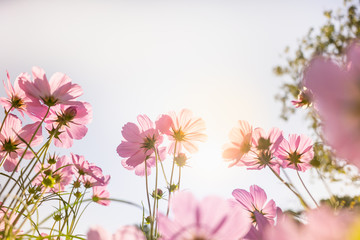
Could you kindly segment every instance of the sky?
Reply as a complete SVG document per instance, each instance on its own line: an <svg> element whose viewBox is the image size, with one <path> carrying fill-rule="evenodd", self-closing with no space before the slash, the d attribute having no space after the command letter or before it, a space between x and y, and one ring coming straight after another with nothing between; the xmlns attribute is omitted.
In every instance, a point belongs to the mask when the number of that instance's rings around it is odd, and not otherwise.
<svg viewBox="0 0 360 240"><path fill-rule="evenodd" d="M222 145L228 141L228 133L238 120L246 120L256 127L262 127L267 131L274 126L282 129L285 137L290 133L308 133L302 110L286 123L279 118L281 106L275 99L284 78L275 77L271 68L284 62L283 52L286 46L295 47L299 39L306 34L309 28L319 26L325 22L322 12L329 9L336 9L342 4L343 0L298 1L294 0L260 1L231 0L207 1L140 1L80 0L76 1L0 0L0 79L5 80L7 69L13 80L20 72L31 72L31 66L42 66L49 77L56 72L63 72L70 76L74 82L82 86L84 94L80 99L91 103L93 108L93 122L88 125L89 131L85 138L75 142L70 150L53 149L57 152L65 154L73 152L100 166L105 174L111 174L111 181L108 188L113 198L128 200L138 204L145 200L145 179L122 167L116 148L123 139L121 133L122 126L128 122L136 122L137 115L146 114L154 121L158 115L187 108L206 122L208 139L205 143L199 144L199 152L191 156L189 166L183 170L182 188L191 191L199 198L209 195L218 195L229 199L234 188L248 189L255 183L266 191L269 199L274 199L277 205L284 209L299 209L299 202L268 170L252 171L237 167L229 168L221 157ZM140 209L114 202L108 207L92 204L85 213L77 231L84 234L91 225L101 225L113 232L122 225L140 223L142 213ZM322 185L308 173L303 176L317 200L327 196ZM170 167L170 158L165 163L165 167ZM1 88L0 92L3 97L5 92ZM347 190L340 188L336 190L342 192Z"/></svg>

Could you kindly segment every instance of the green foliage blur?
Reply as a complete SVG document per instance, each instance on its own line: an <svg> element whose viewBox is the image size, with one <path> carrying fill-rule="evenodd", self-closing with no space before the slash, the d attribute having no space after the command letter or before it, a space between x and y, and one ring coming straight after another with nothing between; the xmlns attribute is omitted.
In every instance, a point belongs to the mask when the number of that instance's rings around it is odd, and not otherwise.
<svg viewBox="0 0 360 240"><path fill-rule="evenodd" d="M311 105L311 102L303 101L307 104L302 104L305 109L297 108L292 104L291 100L297 100L306 90L302 85L302 74L305 67L314 56L323 56L332 58L341 61L342 53L353 39L360 37L360 1L345 0L340 8L335 11L331 10L324 12L324 18L325 24L318 29L310 28L307 34L299 41L297 49L290 51L289 47L285 48L286 64L282 66L277 66L273 68L275 75L282 76L283 82L280 91L276 99L282 102L282 107L281 118L288 120L291 115L300 110L306 112L306 120L309 127L313 133L313 137L316 142L314 146L315 156L311 163L318 171L321 175L333 181L343 181L346 183L360 185L360 177L355 168L351 166L347 165L345 161L336 158L331 148L326 145L321 130L321 120Z"/></svg>

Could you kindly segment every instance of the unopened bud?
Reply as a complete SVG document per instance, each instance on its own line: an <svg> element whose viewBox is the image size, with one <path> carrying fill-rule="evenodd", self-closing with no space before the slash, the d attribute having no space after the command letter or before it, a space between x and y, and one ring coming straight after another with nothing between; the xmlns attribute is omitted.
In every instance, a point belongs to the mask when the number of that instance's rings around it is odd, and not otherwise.
<svg viewBox="0 0 360 240"><path fill-rule="evenodd" d="M187 157L184 153L179 153L177 157L174 158L176 159L174 159L176 163L179 167L181 167L185 166L186 162L188 158Z"/></svg>
<svg viewBox="0 0 360 240"><path fill-rule="evenodd" d="M161 199L163 195L163 191L161 189L157 189L157 193L155 197L155 189L152 193L151 195L154 199L156 196L156 199Z"/></svg>

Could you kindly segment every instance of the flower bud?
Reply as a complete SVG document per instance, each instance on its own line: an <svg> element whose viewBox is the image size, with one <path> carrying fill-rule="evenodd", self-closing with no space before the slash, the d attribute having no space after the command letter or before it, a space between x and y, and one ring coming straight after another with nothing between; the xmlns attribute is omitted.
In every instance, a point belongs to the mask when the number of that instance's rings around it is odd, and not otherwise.
<svg viewBox="0 0 360 240"><path fill-rule="evenodd" d="M176 156L174 160L175 160L176 164L180 167L186 166L185 165L188 158L187 157L184 153L179 153L178 156Z"/></svg>
<svg viewBox="0 0 360 240"><path fill-rule="evenodd" d="M163 191L161 189L157 189L157 194L155 194L155 189L152 193L151 195L154 199L156 196L156 199L161 199L163 195Z"/></svg>

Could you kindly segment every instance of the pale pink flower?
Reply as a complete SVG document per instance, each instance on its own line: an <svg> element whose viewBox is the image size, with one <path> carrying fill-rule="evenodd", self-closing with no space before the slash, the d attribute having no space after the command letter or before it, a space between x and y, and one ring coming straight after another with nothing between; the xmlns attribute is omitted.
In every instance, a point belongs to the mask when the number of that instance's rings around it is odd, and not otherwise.
<svg viewBox="0 0 360 240"><path fill-rule="evenodd" d="M360 47L358 42L351 44L344 59L347 61L343 65L330 59L318 57L311 61L304 74L304 84L308 89L312 91L314 99L314 104L321 118L325 138L328 144L333 147L337 156L344 159L360 168L360 135L360 114L359 110L360 102Z"/></svg>
<svg viewBox="0 0 360 240"><path fill-rule="evenodd" d="M107 199L110 197L110 193L107 190L105 186L94 186L93 189L93 193L92 200L97 203L105 206L111 205L110 204L111 201Z"/></svg>
<svg viewBox="0 0 360 240"><path fill-rule="evenodd" d="M244 166L244 163L245 162L253 157L249 155L251 148L251 144L252 134L253 130L251 125L247 121L239 120L237 126L232 129L229 135L230 143L228 143L223 146L224 150L222 155L225 161L231 161L229 168L235 165L240 166Z"/></svg>
<svg viewBox="0 0 360 240"><path fill-rule="evenodd" d="M312 105L312 95L310 90L309 90L305 87L302 88L304 89L299 92L297 100L295 100L291 101L293 105L297 108L301 107L306 108Z"/></svg>
<svg viewBox="0 0 360 240"><path fill-rule="evenodd" d="M356 239L354 238L349 238L349 233L355 226L358 232L358 226L354 225L355 214L343 210L335 213L334 210L324 206L317 209L309 210L306 214L306 223L302 224L295 221L289 217L285 217L282 221L278 222L276 227L268 227L265 231L263 238L263 240L286 240L290 239L299 240L335 240Z"/></svg>
<svg viewBox="0 0 360 240"><path fill-rule="evenodd" d="M145 175L145 162L147 169L147 174L150 174L150 168L156 163L154 158L155 156L155 150L158 151L158 146L162 143L163 139L154 123L145 115L139 115L137 119L140 126L130 122L124 125L122 130L122 134L125 139L120 144L117 148L117 152L121 158L126 158L122 160L122 164L126 169L131 170L135 169L135 173L142 176Z"/></svg>
<svg viewBox="0 0 360 240"><path fill-rule="evenodd" d="M275 219L277 215L277 208L275 204L274 200L271 200L266 203L267 199L267 195L263 189L256 185L252 185L249 192L243 189L235 189L232 193L235 199L231 201L234 206L240 206L244 209L248 211L249 215L248 215L251 220L256 224L255 217L255 212L261 213L271 225L274 225Z"/></svg>
<svg viewBox="0 0 360 240"><path fill-rule="evenodd" d="M113 240L146 240L146 238L144 234L140 229L135 226L124 226L120 228L113 234Z"/></svg>
<svg viewBox="0 0 360 240"><path fill-rule="evenodd" d="M87 240L111 240L111 236L110 235L105 229L100 226L94 226L90 228L87 233Z"/></svg>
<svg viewBox="0 0 360 240"><path fill-rule="evenodd" d="M43 165L39 162L35 167L35 172L41 173L34 179L33 184L36 185L41 185L43 179L49 176L54 179L54 185L52 188L48 188L47 191L50 192L50 191L55 192L64 191L65 187L71 183L73 179L74 170L73 169L73 165L70 159L66 156L59 157L55 156L52 156L50 161L56 161L56 163L52 164L47 163Z"/></svg>
<svg viewBox="0 0 360 240"><path fill-rule="evenodd" d="M26 73L22 73L16 78L14 82L14 86L11 85L9 73L7 73L7 86L4 80L4 83L3 81L5 91L8 97L7 98L1 97L0 98L0 103L5 109L7 111L11 110L12 111L16 109L20 112L23 117L24 117L24 112L27 112L27 106L31 101L26 95L24 91L19 87L19 83L20 79L29 79L29 75Z"/></svg>
<svg viewBox="0 0 360 240"><path fill-rule="evenodd" d="M141 230L134 226L124 226L118 229L112 236L112 238L110 235L106 230L99 226L95 226L90 228L87 234L87 240L146 240L146 238L144 234Z"/></svg>
<svg viewBox="0 0 360 240"><path fill-rule="evenodd" d="M72 106L62 105L62 104L52 107L49 115L45 121L46 125L46 128L50 134L55 133L54 143L56 147L70 148L73 144L73 139L81 140L86 134L88 130L86 125L90 123L92 119L92 108L90 104L86 102L77 102L77 104Z"/></svg>
<svg viewBox="0 0 360 240"><path fill-rule="evenodd" d="M227 201L217 197L206 197L201 201L197 201L191 193L187 192L176 192L171 200L171 204L174 221L162 214L159 214L158 221L159 232L162 240L181 240L204 239L219 239L234 240L241 239L249 231L251 224L245 211L237 207L231 207Z"/></svg>
<svg viewBox="0 0 360 240"><path fill-rule="evenodd" d="M250 154L249 152L250 157L244 161L244 165L248 167L246 168L252 170L256 169L256 170L264 168L267 166L272 168L278 175L280 172L280 165L279 161L276 157L276 152L279 146L283 139L282 131L277 128L272 128L268 134L261 128L257 128L253 131L252 138L252 148Z"/></svg>
<svg viewBox="0 0 360 240"><path fill-rule="evenodd" d="M185 150L191 153L197 152L198 148L196 142L200 141L202 142L206 140L207 136L203 133L206 129L205 126L205 122L200 118L194 117L191 111L187 109L183 109L178 115L174 112L171 112L167 115L163 115L158 119L156 123L159 127L159 130L163 133L167 135L171 143L169 147L169 153L173 155L176 145L176 150L175 155L177 155Z"/></svg>
<svg viewBox="0 0 360 240"><path fill-rule="evenodd" d="M9 114L5 121L2 129L0 133L0 157L2 160L5 171L11 172L19 169L15 169L18 163L19 159L23 154L27 145L20 139L22 139L28 143L29 143L32 137L40 123L38 122L31 124L22 127L22 123L20 119L13 114ZM42 142L42 132L40 127L30 144L31 148L38 145ZM31 159L33 156L33 154L29 149L24 156L25 159Z"/></svg>
<svg viewBox="0 0 360 240"><path fill-rule="evenodd" d="M32 82L28 79L22 79L19 84L19 85L24 91L28 96L34 100L40 101L44 104L50 107L54 106L58 104L73 104L76 98L83 94L83 91L79 85L73 84L71 79L63 73L58 72L52 75L49 82L43 69L38 67L33 67L32 72L34 80Z"/></svg>
<svg viewBox="0 0 360 240"><path fill-rule="evenodd" d="M78 180L83 183L86 188L90 188L96 186L105 186L109 183L110 177L110 175L103 175L102 170L101 168L87 161L84 156L79 155L71 153L72 162L74 166L75 174L76 179L80 179Z"/></svg>
<svg viewBox="0 0 360 240"><path fill-rule="evenodd" d="M310 138L305 135L290 134L288 142L285 138L280 145L276 153L277 157L283 161L282 166L284 168L291 168L297 170L303 171L304 172L311 167L310 161L313 159L314 155L313 147L311 138Z"/></svg>

